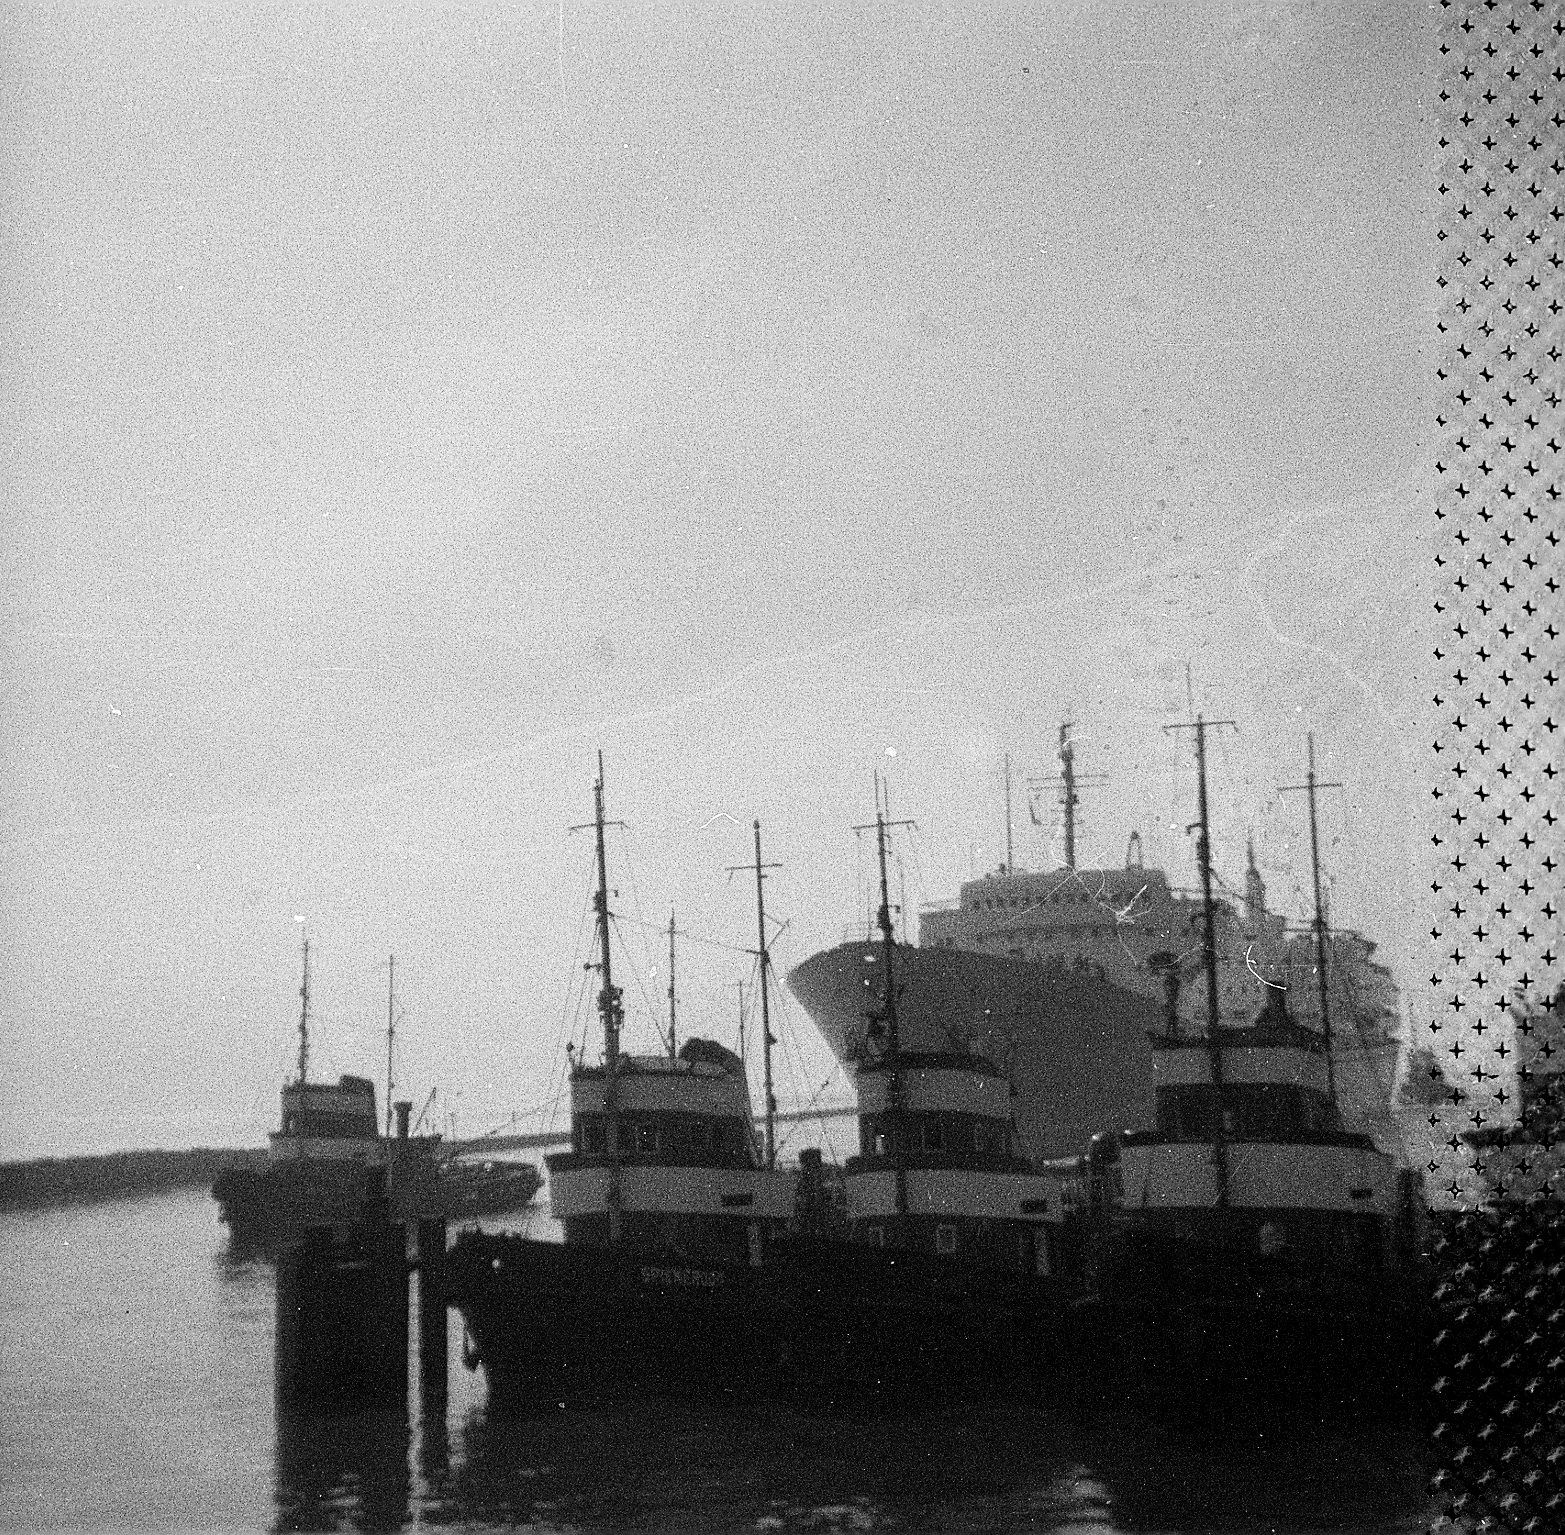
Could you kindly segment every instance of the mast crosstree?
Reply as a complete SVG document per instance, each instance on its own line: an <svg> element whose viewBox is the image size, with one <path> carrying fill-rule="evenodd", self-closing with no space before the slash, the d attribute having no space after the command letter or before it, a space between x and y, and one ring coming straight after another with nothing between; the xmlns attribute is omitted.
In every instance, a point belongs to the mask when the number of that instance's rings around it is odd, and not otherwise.
<svg viewBox="0 0 1565 1535"><path fill-rule="evenodd" d="M1083 775L1076 772L1074 761L1074 743L1069 735L1074 723L1067 721L1060 724L1058 753L1062 772L1055 778L1029 781L1029 787L1035 789L1059 785L1065 844L1065 868L1074 870L1076 866L1076 807L1079 802L1077 789L1082 786L1106 783L1109 775L1101 773ZM1040 824L1035 813L1032 818L1035 824Z"/></svg>

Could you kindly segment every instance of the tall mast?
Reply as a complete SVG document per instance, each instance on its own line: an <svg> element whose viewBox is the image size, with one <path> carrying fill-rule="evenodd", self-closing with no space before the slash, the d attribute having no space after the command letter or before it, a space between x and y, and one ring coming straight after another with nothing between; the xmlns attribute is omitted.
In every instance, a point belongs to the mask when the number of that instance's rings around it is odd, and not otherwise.
<svg viewBox="0 0 1565 1535"><path fill-rule="evenodd" d="M669 945L669 978L668 993L669 1015L668 1045L670 1060L677 1057L676 1027L675 960L675 912L671 909L668 929Z"/></svg>
<svg viewBox="0 0 1565 1535"><path fill-rule="evenodd" d="M1065 849L1065 867L1072 870L1076 867L1074 814L1077 801L1075 786L1073 755L1073 745L1069 739L1070 723L1062 723L1059 732L1059 754L1062 772L1062 805L1064 817Z"/></svg>
<svg viewBox="0 0 1565 1535"><path fill-rule="evenodd" d="M886 1029L887 1103L895 1181L895 1203L897 1216L904 1217L908 1214L900 1045L893 963L895 940L889 901L886 842L888 828L893 825L913 826L913 821L889 822L882 807L880 777L876 775L876 831L880 897L877 921L881 935L883 963L881 1020ZM854 831L868 830L869 826L859 826Z"/></svg>
<svg viewBox="0 0 1565 1535"><path fill-rule="evenodd" d="M598 754L598 776L594 785L594 821L598 885L595 898L600 956L600 984L598 1008L604 1038L605 1088L604 1101L610 1176L607 1197L610 1244L620 1240L622 1200L618 1102L619 1094L621 1010L620 993L612 983L610 917L606 868L603 759L601 749Z"/></svg>
<svg viewBox="0 0 1565 1535"><path fill-rule="evenodd" d="M393 1118L392 1099L394 1086L393 1069L394 1025L394 986L395 958L392 954L388 959L387 1051L385 1116L386 1120L386 1138L391 1138Z"/></svg>
<svg viewBox="0 0 1565 1535"><path fill-rule="evenodd" d="M1301 786L1282 786L1281 792L1306 791L1308 801L1314 900L1314 929L1317 979L1320 1015L1326 1053L1327 1088L1332 1104L1336 1103L1334 1060L1328 997L1326 926L1324 913L1318 845L1316 794L1318 788L1344 787L1340 782L1319 783L1315 777L1313 739L1313 732L1307 734L1308 766L1306 784Z"/></svg>
<svg viewBox="0 0 1565 1535"><path fill-rule="evenodd" d="M1198 835L1197 854L1202 883L1203 909L1203 960L1207 994L1207 1047L1215 1099L1213 1131L1213 1160L1217 1181L1217 1203L1219 1208L1227 1208L1229 1201L1227 1145L1224 1118L1224 1088L1220 1028L1220 1009L1217 985L1216 952L1209 823L1205 762L1205 735L1208 724L1199 714L1193 726L1181 725L1163 727L1168 731L1191 728L1195 731L1198 774ZM1212 726L1235 725L1233 721L1211 721Z"/></svg>
<svg viewBox="0 0 1565 1535"><path fill-rule="evenodd" d="M758 819L753 822L755 861L753 865L730 866L729 872L754 869L756 880L759 985L763 1051L763 1078L765 1113L765 1165L769 1168L775 1167L775 1124L777 1108L774 1091L772 1065L772 1046L776 1042L770 1030L768 993L769 951L766 937L763 884L765 869L781 868L781 864L766 864L762 862L760 824ZM741 1038L743 1026L742 997L741 991Z"/></svg>
<svg viewBox="0 0 1565 1535"><path fill-rule="evenodd" d="M1014 872L1013 851L1013 836L1011 782L1011 762L1010 755L1006 754L1004 760L1005 792L1006 871L1008 873Z"/></svg>
<svg viewBox="0 0 1565 1535"><path fill-rule="evenodd" d="M298 1071L298 1082L301 1087L306 1084L309 1047L309 942L306 935L303 939L303 975L300 989L301 1009L299 1024Z"/></svg>
<svg viewBox="0 0 1565 1535"><path fill-rule="evenodd" d="M763 887L764 875L761 855L760 824L757 818L753 824L754 835L760 984L763 1046L765 1111L765 1165L769 1168L775 1167L775 1123L777 1107L774 1092L772 1066L772 1047L775 1042L770 1030L768 991L769 951L766 938Z"/></svg>
<svg viewBox="0 0 1565 1535"><path fill-rule="evenodd" d="M1073 723L1066 721L1059 726L1059 758L1062 771L1057 778L1046 780L1028 780L1031 788L1042 788L1052 784L1060 785L1059 803L1062 814L1064 833L1064 861L1066 869L1073 870L1076 866L1076 808L1079 802L1078 789L1085 784L1100 784L1108 781L1108 775L1102 773L1079 775L1074 767L1074 745L1070 735ZM1033 817L1035 824L1040 824L1035 813Z"/></svg>

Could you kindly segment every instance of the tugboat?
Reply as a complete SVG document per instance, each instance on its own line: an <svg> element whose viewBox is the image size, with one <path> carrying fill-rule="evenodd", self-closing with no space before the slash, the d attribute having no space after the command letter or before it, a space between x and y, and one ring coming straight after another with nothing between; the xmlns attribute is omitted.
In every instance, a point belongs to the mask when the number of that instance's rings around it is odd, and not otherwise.
<svg viewBox="0 0 1565 1535"><path fill-rule="evenodd" d="M954 899L921 907L912 943L904 941L897 954L902 1048L926 1053L968 1048L1003 1063L1014 1087L1019 1147L1031 1156L1074 1156L1103 1128L1150 1123L1154 1110L1149 1036L1161 1026L1162 989L1148 962L1154 952L1183 949L1203 921L1200 892L1178 888L1130 830L1123 858L1079 856L1078 792L1104 775L1079 773L1069 722L1059 728L1058 818L1064 859L1029 869L1019 862L1025 843L1013 845L1008 770L1004 862L962 883ZM1395 1033L1402 1008L1397 983L1365 935L1337 928L1328 935L1338 1099L1346 1122L1394 1151L1398 1142L1389 1102L1398 1049ZM1317 963L1311 933L1294 930L1270 904L1252 846L1236 899L1216 898L1213 919L1221 1018L1225 1025L1247 1026L1261 1007L1264 983L1308 978ZM839 943L810 956L788 973L789 987L846 1071L875 1049L865 1008L883 964L878 933L855 923ZM1205 1016L1203 976L1196 974L1182 996L1186 1022L1198 1029ZM1320 1028L1311 986L1291 993L1292 1011L1303 1026Z"/></svg>
<svg viewBox="0 0 1565 1535"><path fill-rule="evenodd" d="M743 1062L712 1040L690 1039L676 1050L672 1026L666 1054L638 1055L622 1051L623 1007L611 970L611 926L604 835L604 778L601 752L594 794L597 877L598 1014L604 1043L601 1065L573 1057L571 1069L571 1150L547 1158L553 1212L564 1226L564 1243L508 1234L463 1231L447 1256L448 1295L465 1320L469 1367L483 1366L493 1407L523 1411L612 1396L682 1389L736 1391L767 1369L776 1345L758 1280L767 1249L795 1217L800 1174L776 1166L769 1023L763 1010L767 1073L765 1140L757 1145ZM758 822L755 834L763 1009L768 976Z"/></svg>
<svg viewBox="0 0 1565 1535"><path fill-rule="evenodd" d="M469 1366L485 1369L491 1405L518 1411L669 1391L782 1396L808 1408L907 1403L918 1398L1001 1393L1034 1381L1064 1318L1079 1162L1036 1169L1015 1154L1009 1084L992 1064L974 1055L902 1055L890 958L878 1025L887 1047L859 1069L861 1151L843 1170L844 1208L835 1209L817 1150L802 1152L798 1170L776 1166L761 846L755 832L757 913L766 1070L764 1140L754 1137L744 1064L716 1042L693 1039L658 1056L622 1052L620 992L612 980L601 757L594 795L597 844L598 1010L605 1045L601 1065L572 1059L571 1151L548 1158L553 1209L564 1229L564 1243L465 1231L447 1254L448 1294L467 1324ZM886 820L877 803L882 929L893 952L885 867Z"/></svg>
<svg viewBox="0 0 1565 1535"><path fill-rule="evenodd" d="M1177 1411L1225 1407L1342 1410L1420 1401L1426 1385L1430 1289L1421 1250L1427 1236L1420 1181L1363 1135L1344 1130L1336 1102L1324 973L1319 973L1323 1032L1305 1029L1290 1018L1282 989L1275 989L1253 1028L1222 1028L1211 1005L1204 1035L1187 1033L1179 1017L1180 965L1171 953L1154 956L1166 990L1165 1027L1151 1038L1157 1114L1156 1129L1099 1134L1088 1151L1087 1257L1077 1308L1076 1343L1093 1382L1107 1392ZM1198 854L1205 896L1211 881L1205 771L1205 720L1195 721L1199 790ZM1203 953L1211 999L1212 934L1209 899ZM1324 938L1316 851L1316 940ZM1309 772L1313 848L1315 776Z"/></svg>
<svg viewBox="0 0 1565 1535"><path fill-rule="evenodd" d="M881 990L867 1030L880 1049L856 1065L860 1150L843 1168L847 1245L788 1243L795 1270L775 1265L780 1283L799 1287L791 1303L799 1321L784 1334L797 1340L789 1356L806 1394L817 1400L866 1399L905 1403L912 1398L1028 1393L1053 1367L1070 1276L1079 1271L1080 1165L1076 1159L1036 1166L1016 1153L1013 1086L994 1064L971 1051L905 1052L901 1049L894 935L887 884L886 821L877 787L876 834L880 876Z"/></svg>
<svg viewBox="0 0 1565 1535"><path fill-rule="evenodd" d="M247 1256L271 1255L310 1225L337 1224L360 1219L367 1201L387 1197L398 1220L436 1214L456 1219L524 1207L534 1196L543 1179L530 1163L469 1164L443 1153L440 1135L410 1135L411 1102L389 1104L385 1136L377 1119L374 1085L364 1077L343 1074L335 1084L308 1079L310 1036L310 943L304 938L297 1078L282 1087L280 1128L270 1134L266 1160L261 1166L233 1165L220 1170L211 1188L234 1252ZM395 1011L394 961L388 999L388 1098ZM392 1136L389 1117L394 1109L397 1132Z"/></svg>

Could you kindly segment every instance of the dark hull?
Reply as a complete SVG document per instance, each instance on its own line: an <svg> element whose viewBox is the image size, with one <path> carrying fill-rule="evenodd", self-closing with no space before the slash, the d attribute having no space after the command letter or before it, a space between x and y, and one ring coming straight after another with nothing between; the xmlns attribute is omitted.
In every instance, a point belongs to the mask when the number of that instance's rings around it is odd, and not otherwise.
<svg viewBox="0 0 1565 1535"><path fill-rule="evenodd" d="M780 1397L811 1411L896 1408L970 1398L1036 1394L1045 1379L1063 1311L1060 1297L1039 1280L967 1268L949 1259L799 1239L775 1243L759 1267L690 1260L652 1250L575 1246L469 1232L461 1235L447 1258L448 1295L461 1312L496 1410L523 1412L654 1396Z"/></svg>
<svg viewBox="0 0 1565 1535"><path fill-rule="evenodd" d="M1161 1008L1149 999L1094 974L1049 968L1029 961L958 950L909 947L896 950L900 1047L910 1051L945 1051L964 1044L1001 1065L1013 1082L1019 1141L1026 1155L1075 1156L1097 1132L1153 1122L1155 1115L1150 1035L1161 1027ZM864 981L879 979L879 944L858 943L819 952L788 973L788 985L841 1062L852 1063L864 1052L867 1011L876 994Z"/></svg>
<svg viewBox="0 0 1565 1535"><path fill-rule="evenodd" d="M759 1314L757 1271L735 1264L679 1261L666 1255L564 1245L518 1237L463 1232L447 1256L447 1297L461 1312L471 1346L468 1363L482 1363L494 1410L526 1413L611 1400L701 1391L716 1395L751 1391L763 1377L773 1339Z"/></svg>
<svg viewBox="0 0 1565 1535"><path fill-rule="evenodd" d="M1251 1255L1159 1238L1148 1241L1118 1234L1099 1251L1070 1332L1078 1386L1098 1402L1128 1403L1175 1415L1236 1413L1327 1417L1402 1416L1419 1411L1429 1392L1432 1326L1428 1287L1417 1272L1310 1272Z"/></svg>
<svg viewBox="0 0 1565 1535"><path fill-rule="evenodd" d="M381 1191L384 1170L358 1163L301 1159L259 1168L226 1167L213 1182L213 1194L219 1205L219 1217L229 1229L231 1246L240 1253L274 1255L284 1243L300 1237L307 1226L353 1222L363 1217L367 1203ZM520 1209L531 1202L542 1182L536 1168L524 1164L449 1177L427 1167L391 1184L391 1217L403 1221L437 1216L456 1221Z"/></svg>
<svg viewBox="0 0 1565 1535"><path fill-rule="evenodd" d="M1056 1282L924 1252L795 1239L781 1244L770 1257L764 1274L767 1296L778 1317L782 1379L794 1400L812 1409L899 1409L977 1400L1039 1402L1055 1395L1054 1379L1065 1358L1062 1348L1069 1290Z"/></svg>

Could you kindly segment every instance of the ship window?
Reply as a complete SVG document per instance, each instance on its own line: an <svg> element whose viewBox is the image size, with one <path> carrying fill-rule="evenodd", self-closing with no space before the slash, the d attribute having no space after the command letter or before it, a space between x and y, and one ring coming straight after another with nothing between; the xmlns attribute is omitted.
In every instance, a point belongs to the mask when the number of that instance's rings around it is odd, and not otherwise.
<svg viewBox="0 0 1565 1535"><path fill-rule="evenodd" d="M998 1154L1004 1151L1004 1132L1002 1127L994 1122L980 1119L974 1122L975 1151L982 1154Z"/></svg>
<svg viewBox="0 0 1565 1535"><path fill-rule="evenodd" d="M635 1142L635 1126L632 1121L621 1119L618 1124L617 1136L618 1150L622 1153L634 1151Z"/></svg>
<svg viewBox="0 0 1565 1535"><path fill-rule="evenodd" d="M873 1247L884 1247L884 1228L877 1224L869 1227L866 1233L866 1244Z"/></svg>
<svg viewBox="0 0 1565 1535"><path fill-rule="evenodd" d="M636 1150L640 1155L656 1155L658 1148L658 1130L655 1123L644 1121L636 1123Z"/></svg>
<svg viewBox="0 0 1565 1535"><path fill-rule="evenodd" d="M600 1154L604 1151L606 1142L605 1126L601 1115L584 1116L581 1123L582 1149L589 1154Z"/></svg>
<svg viewBox="0 0 1565 1535"><path fill-rule="evenodd" d="M938 1252L946 1254L956 1253L957 1247L957 1231L955 1225L943 1224L936 1228L936 1247Z"/></svg>
<svg viewBox="0 0 1565 1535"><path fill-rule="evenodd" d="M931 1116L925 1119L921 1127L922 1146L924 1150L937 1152L943 1149L942 1125L938 1116Z"/></svg>
<svg viewBox="0 0 1565 1535"><path fill-rule="evenodd" d="M687 1127L687 1141L689 1152L693 1155L705 1154L710 1147L710 1130L705 1120L692 1120Z"/></svg>

